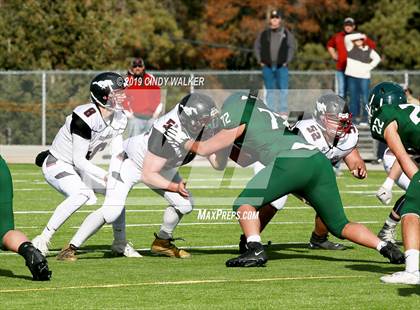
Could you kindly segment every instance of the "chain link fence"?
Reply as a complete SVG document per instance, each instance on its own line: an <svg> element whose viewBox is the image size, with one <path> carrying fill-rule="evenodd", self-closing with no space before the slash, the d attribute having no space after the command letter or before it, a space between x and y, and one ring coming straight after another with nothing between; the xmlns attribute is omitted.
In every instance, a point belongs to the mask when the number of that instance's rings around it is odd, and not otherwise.
<svg viewBox="0 0 420 310"><path fill-rule="evenodd" d="M0 71L0 121L1 125L0 144L27 145L49 145L66 118L77 105L89 102L89 86L91 79L100 71ZM151 72L162 86L162 98L166 111L176 104L178 100L187 93L196 89L263 89L263 83L261 71L177 71ZM289 71L289 109L292 110L293 106L298 106L299 94L302 90L327 89L336 90L335 71ZM420 88L420 71L374 71L371 80L371 85L383 81L388 80L407 85L418 95Z"/></svg>

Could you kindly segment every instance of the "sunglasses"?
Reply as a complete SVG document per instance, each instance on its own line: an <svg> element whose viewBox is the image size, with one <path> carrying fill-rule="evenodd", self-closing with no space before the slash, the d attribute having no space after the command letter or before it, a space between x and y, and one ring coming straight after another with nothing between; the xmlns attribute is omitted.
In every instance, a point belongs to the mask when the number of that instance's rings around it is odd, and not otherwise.
<svg viewBox="0 0 420 310"><path fill-rule="evenodd" d="M133 64L132 68L142 68L145 66L138 64L134 65Z"/></svg>

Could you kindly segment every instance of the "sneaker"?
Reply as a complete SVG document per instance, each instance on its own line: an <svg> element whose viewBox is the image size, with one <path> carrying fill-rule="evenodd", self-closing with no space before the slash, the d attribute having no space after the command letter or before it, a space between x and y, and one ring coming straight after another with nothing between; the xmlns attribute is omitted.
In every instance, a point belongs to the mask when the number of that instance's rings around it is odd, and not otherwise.
<svg viewBox="0 0 420 310"><path fill-rule="evenodd" d="M30 271L33 277L34 282L35 281L48 281L51 279L52 273L48 268L48 264L46 258L42 254L40 250L34 247L33 246L33 250L30 254L25 261L26 261L26 265Z"/></svg>
<svg viewBox="0 0 420 310"><path fill-rule="evenodd" d="M158 238L157 234L153 234L155 235L155 239L151 246L151 250L152 254L157 255L162 255L170 257L181 258L190 258L191 254L186 251L182 249L177 248L173 243L172 245L172 241L175 241L175 239L162 239Z"/></svg>
<svg viewBox="0 0 420 310"><path fill-rule="evenodd" d="M267 260L267 256L265 252L262 244L258 242L249 242L247 245L247 251L239 256L235 258L230 259L226 261L226 267L260 267L265 266Z"/></svg>
<svg viewBox="0 0 420 310"><path fill-rule="evenodd" d="M142 256L136 251L131 243L126 241L127 240L114 240L112 245L111 246L111 250L114 255L118 255L127 257L132 258L141 258Z"/></svg>
<svg viewBox="0 0 420 310"><path fill-rule="evenodd" d="M380 254L389 259L392 264L404 264L405 262L405 257L404 255L396 245L390 242L387 242L386 246L382 247L380 250Z"/></svg>
<svg viewBox="0 0 420 310"><path fill-rule="evenodd" d="M77 248L74 245L70 244L69 245L63 248L57 256L57 260L66 261L76 261L77 259L76 252Z"/></svg>
<svg viewBox="0 0 420 310"><path fill-rule="evenodd" d="M389 224L385 223L384 224L382 228L377 235L379 239L386 242L390 242L394 244L396 244L396 226L393 227L388 225Z"/></svg>
<svg viewBox="0 0 420 310"><path fill-rule="evenodd" d="M50 244L50 242L46 240L41 236L43 235L38 235L31 241L35 248L36 248L40 251L43 256L47 256L47 255L49 252L48 248Z"/></svg>
<svg viewBox="0 0 420 310"><path fill-rule="evenodd" d="M239 253L242 254L246 252L248 248L247 247L247 239L245 235L243 234L242 233L240 237L239 248Z"/></svg>
<svg viewBox="0 0 420 310"><path fill-rule="evenodd" d="M345 250L348 248L342 244L338 243L335 243L328 240L328 235L321 237L318 236L314 233L312 233L308 247L310 249L314 249L335 250Z"/></svg>
<svg viewBox="0 0 420 310"><path fill-rule="evenodd" d="M405 271L400 271L402 272L397 272L390 275L383 276L379 279L384 283L401 284L405 284L420 285L420 275L419 271L413 273Z"/></svg>

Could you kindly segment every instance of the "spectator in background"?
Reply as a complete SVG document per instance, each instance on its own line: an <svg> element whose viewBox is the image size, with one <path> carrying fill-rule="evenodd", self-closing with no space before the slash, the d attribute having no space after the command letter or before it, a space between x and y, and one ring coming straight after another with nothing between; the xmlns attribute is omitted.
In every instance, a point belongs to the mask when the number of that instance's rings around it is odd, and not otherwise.
<svg viewBox="0 0 420 310"><path fill-rule="evenodd" d="M350 104L349 109L354 118L361 117L360 123L367 123L367 112L366 107L368 103L369 89L370 84L371 70L377 66L381 59L377 52L366 44L365 45L366 35L361 33L356 32L345 36L345 44L347 52L347 63L345 73L347 85L350 97ZM361 110L360 103L362 102L362 108Z"/></svg>
<svg viewBox="0 0 420 310"><path fill-rule="evenodd" d="M131 68L128 71L126 79L128 86L126 90L127 98L128 100L124 106L124 107L128 112L129 121L128 126L128 136L133 136L138 135L150 129L155 119L161 114L163 107L161 100L160 87L156 83L154 77L146 72L144 62L142 58L135 58L132 62Z"/></svg>
<svg viewBox="0 0 420 310"><path fill-rule="evenodd" d="M415 98L412 91L409 87L405 86L404 85L404 90L407 97L407 103L412 104L420 105L419 99Z"/></svg>
<svg viewBox="0 0 420 310"><path fill-rule="evenodd" d="M356 25L354 19L350 17L344 18L343 31L337 33L332 36L329 40L327 44L327 50L335 62L336 60L336 78L338 82L338 95L344 98L346 97L347 88L346 85L345 72L347 60L347 51L345 46L344 39L345 35L352 33L356 29ZM375 42L368 38L365 39L365 44L373 49L377 48Z"/></svg>
<svg viewBox="0 0 420 310"><path fill-rule="evenodd" d="M260 33L257 37L254 44L254 49L255 55L262 68L264 82L267 93L266 101L269 108L274 111L287 115L288 106L287 102L288 88L288 65L292 60L296 49L296 45L294 36L282 23L282 13L278 10L272 10L270 16L269 27ZM276 90L280 90L280 105L276 104Z"/></svg>

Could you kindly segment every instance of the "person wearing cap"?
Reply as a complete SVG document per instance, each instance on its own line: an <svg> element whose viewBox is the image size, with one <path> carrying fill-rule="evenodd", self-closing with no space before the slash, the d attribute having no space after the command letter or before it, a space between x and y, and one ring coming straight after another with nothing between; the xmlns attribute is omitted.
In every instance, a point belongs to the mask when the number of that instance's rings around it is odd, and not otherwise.
<svg viewBox="0 0 420 310"><path fill-rule="evenodd" d="M163 109L163 105L161 101L160 87L156 83L155 78L150 74L146 73L145 64L143 58L134 58L127 73L126 80L128 86L126 92L127 100L123 107L126 109L129 118L128 127L128 133L129 137L138 135L149 130L153 124L154 120L158 118Z"/></svg>
<svg viewBox="0 0 420 310"><path fill-rule="evenodd" d="M327 43L327 49L332 58L336 63L336 78L338 83L338 87L337 91L338 95L344 98L346 95L347 90L346 87L345 72L347 61L347 51L344 43L344 39L345 35L351 33L356 29L356 25L354 19L350 17L344 18L343 30L335 34L331 37ZM377 48L375 42L368 38L365 39L365 44L373 49Z"/></svg>
<svg viewBox="0 0 420 310"><path fill-rule="evenodd" d="M283 114L287 114L288 107L287 103L288 75L288 65L293 59L296 48L296 44L294 36L283 24L282 13L278 10L271 10L269 27L258 34L254 44L254 51L257 61L261 64L265 87L267 91L266 102L268 107L272 110ZM276 92L280 92L280 105L276 101Z"/></svg>
<svg viewBox="0 0 420 310"><path fill-rule="evenodd" d="M368 117L366 107L368 103L369 91L371 72L379 63L381 59L376 51L365 43L366 35L356 31L355 33L347 34L344 39L347 52L347 63L345 71L346 81L349 93L349 109L355 119L356 118L360 117L360 124L365 123L367 126Z"/></svg>

